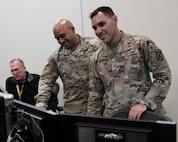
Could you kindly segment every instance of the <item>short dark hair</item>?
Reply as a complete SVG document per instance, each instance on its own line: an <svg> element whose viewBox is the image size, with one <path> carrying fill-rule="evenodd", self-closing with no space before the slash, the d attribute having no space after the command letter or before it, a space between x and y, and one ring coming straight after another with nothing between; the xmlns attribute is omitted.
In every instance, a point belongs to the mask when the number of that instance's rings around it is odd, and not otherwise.
<svg viewBox="0 0 178 142"><path fill-rule="evenodd" d="M92 19L96 14L97 16L98 12L102 12L107 15L111 16L115 15L113 11L110 7L106 6L103 6L99 7L93 11L90 15L90 19Z"/></svg>

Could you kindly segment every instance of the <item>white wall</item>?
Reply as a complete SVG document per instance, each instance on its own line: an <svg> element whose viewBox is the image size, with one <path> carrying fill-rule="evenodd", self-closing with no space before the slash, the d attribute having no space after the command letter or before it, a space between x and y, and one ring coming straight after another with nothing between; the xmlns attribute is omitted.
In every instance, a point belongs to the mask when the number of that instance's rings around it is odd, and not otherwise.
<svg viewBox="0 0 178 142"><path fill-rule="evenodd" d="M62 1L60 0L27 0L29 1L23 0L0 0L0 61L0 66L1 64L0 73L0 85L5 87L5 81L7 77L11 76L9 65L9 61L14 58L22 58L26 65L28 71L40 74L45 63L49 55L55 50L59 47L59 45L53 36L52 29L57 19L62 18L68 18L72 21L75 26L76 30L79 34L82 34L82 27L81 8L80 1L78 0L73 1L69 0ZM61 106L63 103L62 99L62 95L59 96ZM62 88L60 91L61 94L63 93Z"/></svg>
<svg viewBox="0 0 178 142"><path fill-rule="evenodd" d="M90 23L89 15L96 7L104 5L111 6L119 18L119 22L118 24L119 28L128 33L133 33L147 36L157 43L157 44L163 51L170 65L172 72L173 81L167 97L164 103L164 105L167 111L167 115L177 122L178 122L178 112L176 109L178 106L177 102L178 98L177 91L178 93L178 70L177 63L178 59L176 46L177 48L178 18L177 19L178 11L177 7L178 3L178 0L132 0L101 0L64 0L66 1L58 0L32 0L28 1L20 0L1 0L0 3L0 54L0 85L5 86L5 79L11 75L9 69L9 61L13 58L18 57L24 59L27 69L31 72L41 73L42 68L49 54L57 48L58 48L58 44L53 37L52 32L52 28L56 20L63 17L68 18L73 22L76 27L76 30L79 34L89 36L95 36ZM60 98L60 104L64 103L61 96ZM62 90L59 95L62 96Z"/></svg>

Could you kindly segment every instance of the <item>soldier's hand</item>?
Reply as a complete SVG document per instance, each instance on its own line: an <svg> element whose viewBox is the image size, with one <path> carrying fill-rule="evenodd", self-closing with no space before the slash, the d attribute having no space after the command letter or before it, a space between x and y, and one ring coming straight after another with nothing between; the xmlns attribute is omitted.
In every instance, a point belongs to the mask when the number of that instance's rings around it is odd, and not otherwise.
<svg viewBox="0 0 178 142"><path fill-rule="evenodd" d="M45 103L39 102L35 104L36 107L42 110L46 110L47 109L47 105Z"/></svg>
<svg viewBox="0 0 178 142"><path fill-rule="evenodd" d="M136 120L140 119L140 118L144 111L145 112L147 110L147 106L143 104L139 103L141 104L136 104L135 106L131 107L130 112L129 110L128 118L131 119L138 119Z"/></svg>

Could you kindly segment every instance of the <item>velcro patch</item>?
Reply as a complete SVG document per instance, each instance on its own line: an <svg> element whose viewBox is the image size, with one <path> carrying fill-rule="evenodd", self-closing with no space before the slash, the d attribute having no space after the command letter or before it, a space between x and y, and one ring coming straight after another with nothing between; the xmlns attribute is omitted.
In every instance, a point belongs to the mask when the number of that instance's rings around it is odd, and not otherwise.
<svg viewBox="0 0 178 142"><path fill-rule="evenodd" d="M162 61L163 59L163 55L161 50L160 49L156 49L155 51L157 60Z"/></svg>

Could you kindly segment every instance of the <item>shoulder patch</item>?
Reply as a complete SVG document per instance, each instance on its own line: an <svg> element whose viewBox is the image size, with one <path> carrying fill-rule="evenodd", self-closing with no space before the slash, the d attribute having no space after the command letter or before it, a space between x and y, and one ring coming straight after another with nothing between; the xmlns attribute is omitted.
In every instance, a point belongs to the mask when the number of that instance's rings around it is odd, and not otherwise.
<svg viewBox="0 0 178 142"><path fill-rule="evenodd" d="M163 55L161 50L160 49L156 49L155 51L157 60L162 61L163 59Z"/></svg>

